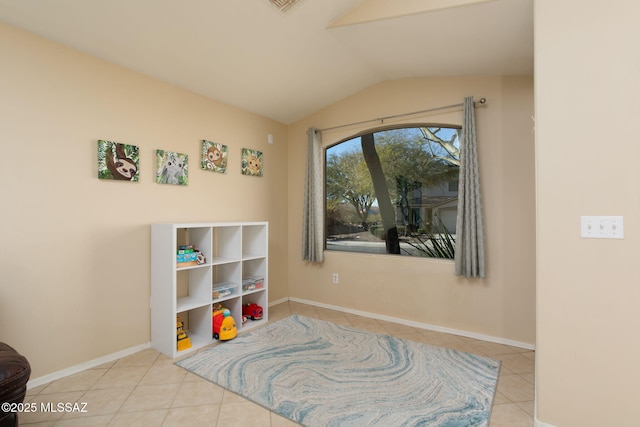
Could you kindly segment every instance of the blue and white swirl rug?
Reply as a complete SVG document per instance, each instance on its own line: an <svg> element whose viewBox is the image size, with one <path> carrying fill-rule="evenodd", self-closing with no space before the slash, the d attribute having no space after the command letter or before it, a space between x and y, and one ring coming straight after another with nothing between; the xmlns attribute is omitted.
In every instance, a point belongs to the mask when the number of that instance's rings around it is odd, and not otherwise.
<svg viewBox="0 0 640 427"><path fill-rule="evenodd" d="M341 426L429 426L464 427L488 425L500 367L498 360L365 331L311 318L294 315L217 345L176 363L180 366L198 375L300 424L313 427Z"/></svg>

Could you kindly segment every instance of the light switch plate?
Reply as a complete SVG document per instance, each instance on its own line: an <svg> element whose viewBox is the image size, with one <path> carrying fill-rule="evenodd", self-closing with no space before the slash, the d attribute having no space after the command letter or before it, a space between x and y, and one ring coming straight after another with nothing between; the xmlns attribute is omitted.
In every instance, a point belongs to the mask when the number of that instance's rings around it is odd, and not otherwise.
<svg viewBox="0 0 640 427"><path fill-rule="evenodd" d="M623 216L581 216L581 237L586 238L599 238L620 239L624 239L624 231Z"/></svg>

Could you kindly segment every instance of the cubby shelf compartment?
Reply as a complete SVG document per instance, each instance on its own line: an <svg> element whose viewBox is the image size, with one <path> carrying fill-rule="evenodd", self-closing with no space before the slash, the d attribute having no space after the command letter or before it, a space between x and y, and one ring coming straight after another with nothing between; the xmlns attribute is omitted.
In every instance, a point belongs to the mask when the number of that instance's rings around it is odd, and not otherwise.
<svg viewBox="0 0 640 427"><path fill-rule="evenodd" d="M212 222L208 223L172 223L152 224L151 229L151 347L173 358L191 352L214 342L211 320L213 305L221 304L230 310L240 332L265 324L268 320L268 222ZM182 245L191 245L205 256L205 263L199 265L179 266L176 259L176 251ZM242 306L247 303L255 303L263 307L263 320L242 322ZM176 319L179 315L191 342L191 348L181 351L177 351L176 328ZM262 288L249 291L242 290L242 279L249 276L264 277Z"/></svg>

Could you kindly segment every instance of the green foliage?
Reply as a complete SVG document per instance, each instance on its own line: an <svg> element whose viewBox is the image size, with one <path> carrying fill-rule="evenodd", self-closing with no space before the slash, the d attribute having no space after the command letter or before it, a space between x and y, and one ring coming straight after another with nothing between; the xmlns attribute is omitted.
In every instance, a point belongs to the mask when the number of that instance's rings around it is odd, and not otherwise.
<svg viewBox="0 0 640 427"><path fill-rule="evenodd" d="M369 229L370 233L377 238L383 240L385 239L385 231L383 226L378 225L376 226L371 226Z"/></svg>
<svg viewBox="0 0 640 427"><path fill-rule="evenodd" d="M413 233L410 240L406 242L417 250L420 255L426 257L450 259L454 259L455 255L455 237L449 233L439 217L440 216L434 215L433 220L434 225L431 230L440 230L440 232L429 231L424 234L417 233Z"/></svg>
<svg viewBox="0 0 640 427"><path fill-rule="evenodd" d="M391 201L407 201L409 192L416 188L434 186L457 179L458 169L449 162L442 161L438 155L443 151L438 144L448 142L436 135L445 128L427 128L437 144L435 148L431 146L433 141L426 139L423 132L416 128L407 128L375 132L375 147L380 159ZM359 144L346 151L337 150L339 143L334 151L332 147L327 150L326 181L327 201L335 201L339 203L346 201L353 205L362 222L367 222L367 217L376 197L370 175ZM404 184L400 186L399 179ZM455 135L451 140L455 140Z"/></svg>
<svg viewBox="0 0 640 427"><path fill-rule="evenodd" d="M359 222L365 224L369 222L369 218L371 207L375 200L375 194L367 166L361 151L356 149L349 151L345 151L338 155L329 155L327 161L326 185L327 205L335 210L345 201L352 205Z"/></svg>

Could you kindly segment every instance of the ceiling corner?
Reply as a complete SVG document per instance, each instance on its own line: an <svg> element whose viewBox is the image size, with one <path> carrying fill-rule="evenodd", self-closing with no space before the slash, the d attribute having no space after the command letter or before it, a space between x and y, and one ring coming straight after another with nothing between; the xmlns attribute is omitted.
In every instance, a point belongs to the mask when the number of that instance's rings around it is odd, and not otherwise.
<svg viewBox="0 0 640 427"><path fill-rule="evenodd" d="M493 1L496 0L395 0L391 2L387 0L364 0L361 4L335 20L329 24L328 29L376 21L381 20L451 8Z"/></svg>

